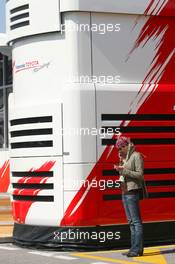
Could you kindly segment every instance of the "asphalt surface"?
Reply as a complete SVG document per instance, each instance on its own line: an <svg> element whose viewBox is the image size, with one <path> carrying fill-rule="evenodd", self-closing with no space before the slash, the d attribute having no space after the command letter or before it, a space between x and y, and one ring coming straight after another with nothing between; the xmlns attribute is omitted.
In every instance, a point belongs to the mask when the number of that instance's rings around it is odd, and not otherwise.
<svg viewBox="0 0 175 264"><path fill-rule="evenodd" d="M83 253L73 252L66 252L44 251L35 250L20 248L10 243L0 243L0 259L1 263L6 264L33 264L37 263L42 264L66 264L71 261L74 264L108 264L112 263L125 264L175 264L175 245L162 246L146 248L145 247L144 256L140 257L130 258L124 257L121 253L127 250L122 250L94 252L87 252Z"/></svg>

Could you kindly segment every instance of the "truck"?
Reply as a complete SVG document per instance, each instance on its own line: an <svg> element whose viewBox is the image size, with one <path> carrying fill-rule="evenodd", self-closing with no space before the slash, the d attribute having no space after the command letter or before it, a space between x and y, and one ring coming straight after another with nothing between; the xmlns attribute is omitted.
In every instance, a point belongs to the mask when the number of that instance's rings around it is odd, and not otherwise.
<svg viewBox="0 0 175 264"><path fill-rule="evenodd" d="M17 245L63 249L87 249L118 248L129 244L129 231L122 203L119 176L113 166L118 162L118 155L115 144L119 135L130 137L137 150L144 154L144 175L150 198L140 201L142 218L144 225L144 236L145 244L174 241L175 219L175 98L175 77L174 73L175 43L175 8L173 0L74 0L70 1L66 0L7 0L6 7L8 45L12 47L13 91L9 97L9 139L10 179L14 224L13 238Z"/></svg>

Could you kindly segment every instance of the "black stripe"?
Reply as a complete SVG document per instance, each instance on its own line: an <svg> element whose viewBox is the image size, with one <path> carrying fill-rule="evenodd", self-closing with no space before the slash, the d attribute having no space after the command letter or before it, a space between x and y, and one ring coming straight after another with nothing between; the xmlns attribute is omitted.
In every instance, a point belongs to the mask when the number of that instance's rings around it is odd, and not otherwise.
<svg viewBox="0 0 175 264"><path fill-rule="evenodd" d="M175 172L175 168L146 168L145 170L144 168L144 173L147 174L174 174Z"/></svg>
<svg viewBox="0 0 175 264"><path fill-rule="evenodd" d="M38 184L34 183L36 184L28 183L12 183L13 188L20 189L53 189L54 187L55 186L51 183Z"/></svg>
<svg viewBox="0 0 175 264"><path fill-rule="evenodd" d="M20 19L24 18L29 17L29 12L27 12L25 13L11 17L10 20L12 22L13 22Z"/></svg>
<svg viewBox="0 0 175 264"><path fill-rule="evenodd" d="M20 22L10 26L10 29L13 30L17 28L24 27L24 26L28 26L30 23L30 21L28 20L26 21Z"/></svg>
<svg viewBox="0 0 175 264"><path fill-rule="evenodd" d="M175 192L160 192L156 193L149 193L149 198L174 198L175 196Z"/></svg>
<svg viewBox="0 0 175 264"><path fill-rule="evenodd" d="M20 11L24 10L29 9L29 4L24 4L26 5L19 6L10 10L10 14L13 14L19 11Z"/></svg>
<svg viewBox="0 0 175 264"><path fill-rule="evenodd" d="M175 168L145 168L144 170L144 174L175 174ZM115 176L120 174L115 170L114 169L112 170L103 170L102 173L103 176Z"/></svg>
<svg viewBox="0 0 175 264"><path fill-rule="evenodd" d="M43 116L39 117L35 117L23 118L11 120L10 123L11 126L18 125L26 124L37 123L43 123L52 122L52 116Z"/></svg>
<svg viewBox="0 0 175 264"><path fill-rule="evenodd" d="M168 186L175 186L175 180L156 180L152 181L146 181L146 186L151 186L155 187L154 186L158 187L161 186L167 187ZM114 184L105 184L105 189L117 189L121 187L116 183L112 183Z"/></svg>
<svg viewBox="0 0 175 264"><path fill-rule="evenodd" d="M105 133L109 131L111 133L117 133L119 131L123 133L159 133L163 132L167 133L171 132L175 132L175 126L164 126L158 127L160 126L152 127L148 127L142 126L144 127L139 126L133 127L124 127L114 126L106 127L108 126L103 126L102 129L103 129L102 132L104 131Z"/></svg>
<svg viewBox="0 0 175 264"><path fill-rule="evenodd" d="M32 141L34 142L30 141L32 142L25 142L13 143L9 144L11 145L11 149L24 148L35 148L48 147L52 147L53 145L53 141Z"/></svg>
<svg viewBox="0 0 175 264"><path fill-rule="evenodd" d="M146 181L146 185L149 186L165 186L163 187L167 186L171 186L175 185L175 180L157 180L159 181L153 180L155 181Z"/></svg>
<svg viewBox="0 0 175 264"><path fill-rule="evenodd" d="M114 169L110 170L103 170L102 172L102 176L118 176L119 174L119 172Z"/></svg>
<svg viewBox="0 0 175 264"><path fill-rule="evenodd" d="M113 195L103 195L103 200L107 201L118 200L122 200L122 195L120 194L117 194Z"/></svg>
<svg viewBox="0 0 175 264"><path fill-rule="evenodd" d="M53 171L28 171L30 172L26 171L17 171L13 172L13 170L11 173L13 177L53 177Z"/></svg>
<svg viewBox="0 0 175 264"><path fill-rule="evenodd" d="M36 135L44 135L53 134L53 129L51 128L46 128L42 129L37 129L23 130L19 130L10 132L11 137L27 136Z"/></svg>
<svg viewBox="0 0 175 264"><path fill-rule="evenodd" d="M170 186L175 186L175 180L161 180L157 181L155 180L153 181L146 181L146 186L158 187L161 186L165 187ZM115 183L113 184L106 184L105 187L106 191L108 189L119 189L120 187L120 185Z"/></svg>
<svg viewBox="0 0 175 264"><path fill-rule="evenodd" d="M153 121L151 120L160 121L175 120L175 115L173 114L102 114L101 116L101 120L104 121L108 121L125 120L129 120L146 121Z"/></svg>
<svg viewBox="0 0 175 264"><path fill-rule="evenodd" d="M139 139L141 138L136 139L132 139L131 137L131 141L136 145L147 145L151 144L151 145L168 144L175 144L175 138L145 138ZM108 146L110 145L114 145L116 143L116 139L102 139L102 144L103 146L108 145Z"/></svg>
<svg viewBox="0 0 175 264"><path fill-rule="evenodd" d="M149 199L162 198L175 198L175 192L154 192L150 193L149 191ZM118 200L122 200L122 195L120 194L117 194L113 195L103 195L103 200L107 201Z"/></svg>
<svg viewBox="0 0 175 264"><path fill-rule="evenodd" d="M20 195L13 195L13 200L29 201L33 201L48 202L53 202L54 200L54 196L36 196Z"/></svg>

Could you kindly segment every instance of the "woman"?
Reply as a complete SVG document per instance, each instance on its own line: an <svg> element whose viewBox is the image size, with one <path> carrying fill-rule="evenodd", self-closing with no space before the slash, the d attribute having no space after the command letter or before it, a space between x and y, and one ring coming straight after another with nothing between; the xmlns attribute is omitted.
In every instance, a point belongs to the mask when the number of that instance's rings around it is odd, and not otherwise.
<svg viewBox="0 0 175 264"><path fill-rule="evenodd" d="M143 255L143 229L141 217L140 212L139 201L141 193L143 196L142 198L147 196L147 193L144 180L144 164L142 156L139 152L135 151L134 145L130 142L129 138L123 137L119 137L116 143L116 147L118 150L120 161L119 166L115 165L115 169L119 172L122 189L122 199L125 211L130 228L131 234L131 247L128 253L122 253L128 257L135 257Z"/></svg>

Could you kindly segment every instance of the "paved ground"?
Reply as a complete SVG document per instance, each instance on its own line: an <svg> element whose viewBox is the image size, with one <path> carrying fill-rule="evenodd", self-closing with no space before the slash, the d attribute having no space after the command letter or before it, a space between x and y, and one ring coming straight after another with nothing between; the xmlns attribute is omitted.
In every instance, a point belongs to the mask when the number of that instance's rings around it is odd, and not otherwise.
<svg viewBox="0 0 175 264"><path fill-rule="evenodd" d="M110 251L92 252L80 253L62 252L44 251L25 249L17 247L9 243L4 244L0 244L0 257L1 263L6 264L33 264L37 263L44 264L67 264L70 260L74 264L111 264L109 263L127 264L175 264L175 245L145 248L144 256L135 258L130 258L124 257L121 253L126 250Z"/></svg>

